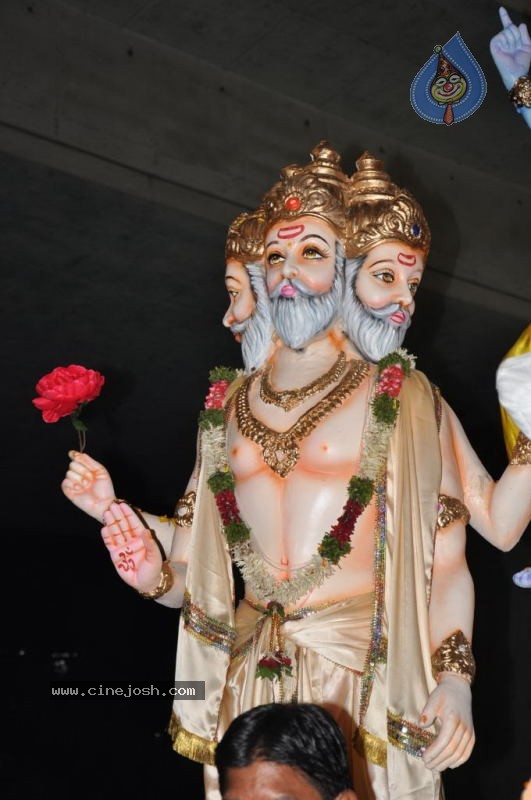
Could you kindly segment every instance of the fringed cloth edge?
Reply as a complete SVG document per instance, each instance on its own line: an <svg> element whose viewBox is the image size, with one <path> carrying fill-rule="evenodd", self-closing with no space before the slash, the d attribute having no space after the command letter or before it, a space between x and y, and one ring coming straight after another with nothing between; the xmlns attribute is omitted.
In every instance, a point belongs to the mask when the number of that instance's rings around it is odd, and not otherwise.
<svg viewBox="0 0 531 800"><path fill-rule="evenodd" d="M190 759L203 764L215 765L215 754L217 742L208 740L183 728L177 716L173 713L168 727L168 731L173 743L173 750L179 754Z"/></svg>

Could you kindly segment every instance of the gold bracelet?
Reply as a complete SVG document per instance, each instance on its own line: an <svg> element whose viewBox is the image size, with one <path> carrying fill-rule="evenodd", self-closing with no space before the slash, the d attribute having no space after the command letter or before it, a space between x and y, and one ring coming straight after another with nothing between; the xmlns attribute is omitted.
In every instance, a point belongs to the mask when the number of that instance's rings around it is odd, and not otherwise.
<svg viewBox="0 0 531 800"><path fill-rule="evenodd" d="M140 591L139 594L145 599L157 599L164 595L172 588L174 581L173 571L172 571L169 560L165 560L162 564L160 577L158 585L151 592L144 592Z"/></svg>
<svg viewBox="0 0 531 800"><path fill-rule="evenodd" d="M431 661L433 677L437 680L440 673L445 672L450 672L458 674L465 678L471 685L475 675L476 666L470 643L461 630L457 630L446 639L442 643L436 651L432 654Z"/></svg>
<svg viewBox="0 0 531 800"><path fill-rule="evenodd" d="M531 440L529 439L520 431L515 444L509 464L518 466L531 465Z"/></svg>
<svg viewBox="0 0 531 800"><path fill-rule="evenodd" d="M462 501L457 498L442 494L438 497L438 504L437 531L449 526L453 521L461 520L466 526L470 520L470 513Z"/></svg>
<svg viewBox="0 0 531 800"><path fill-rule="evenodd" d="M525 75L518 78L509 92L509 98L516 108L519 109L523 107L531 108L531 78L529 75Z"/></svg>
<svg viewBox="0 0 531 800"><path fill-rule="evenodd" d="M192 525L195 507L196 495L195 491L190 491L183 496L178 502L176 506L173 520L176 525L180 527L188 527Z"/></svg>

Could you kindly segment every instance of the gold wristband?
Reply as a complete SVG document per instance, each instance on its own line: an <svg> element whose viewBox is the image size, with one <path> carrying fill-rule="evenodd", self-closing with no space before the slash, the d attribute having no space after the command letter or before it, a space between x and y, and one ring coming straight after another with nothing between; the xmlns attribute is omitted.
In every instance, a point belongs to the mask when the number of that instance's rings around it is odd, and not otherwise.
<svg viewBox="0 0 531 800"><path fill-rule="evenodd" d="M449 672L461 675L464 678L471 684L475 675L476 666L470 643L461 630L457 630L446 639L442 643L436 651L432 654L431 661L433 677L437 680L440 673L445 672Z"/></svg>
<svg viewBox="0 0 531 800"><path fill-rule="evenodd" d="M519 109L523 107L531 108L531 78L529 75L525 75L518 78L509 92L509 98L516 108Z"/></svg>
<svg viewBox="0 0 531 800"><path fill-rule="evenodd" d="M195 507L196 494L194 491L190 491L183 496L178 502L176 506L173 520L176 525L180 527L188 527L192 525Z"/></svg>
<svg viewBox="0 0 531 800"><path fill-rule="evenodd" d="M165 560L162 565L160 577L158 585L150 592L144 592L140 591L139 594L145 599L157 599L164 595L172 588L174 581L173 571L172 570L169 561Z"/></svg>
<svg viewBox="0 0 531 800"><path fill-rule="evenodd" d="M520 431L515 444L509 464L521 466L526 465L531 465L531 440L529 439Z"/></svg>
<svg viewBox="0 0 531 800"><path fill-rule="evenodd" d="M438 497L438 507L437 530L443 529L455 521L461 520L466 526L470 520L470 514L467 508L462 501L457 498L442 494Z"/></svg>

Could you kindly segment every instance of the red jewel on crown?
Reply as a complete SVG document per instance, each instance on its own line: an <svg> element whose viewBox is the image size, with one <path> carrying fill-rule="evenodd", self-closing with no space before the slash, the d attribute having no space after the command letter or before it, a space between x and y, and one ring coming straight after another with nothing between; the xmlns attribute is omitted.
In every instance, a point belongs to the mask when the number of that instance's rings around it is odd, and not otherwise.
<svg viewBox="0 0 531 800"><path fill-rule="evenodd" d="M301 198L294 196L290 196L285 199L284 204L285 208L290 211L296 211L300 208L301 204Z"/></svg>

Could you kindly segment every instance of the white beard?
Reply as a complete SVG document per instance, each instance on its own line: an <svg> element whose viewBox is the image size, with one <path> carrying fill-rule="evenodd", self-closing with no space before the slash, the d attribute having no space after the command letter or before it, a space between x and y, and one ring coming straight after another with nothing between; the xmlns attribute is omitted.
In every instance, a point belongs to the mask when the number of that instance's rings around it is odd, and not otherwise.
<svg viewBox="0 0 531 800"><path fill-rule="evenodd" d="M336 252L335 274L330 290L324 294L316 294L312 292L301 282L296 279L284 279L275 288L271 295L271 314L274 327L281 339L289 348L297 350L302 348L313 338L327 329L336 319L339 311L343 287L343 272L344 258L338 245ZM280 295L281 288L290 284L298 290L298 294L292 298L287 298Z"/></svg>
<svg viewBox="0 0 531 800"><path fill-rule="evenodd" d="M376 310L362 304L355 293L356 278L365 258L362 256L355 259L347 260L345 269L346 285L343 303L343 313L344 331L364 358L373 362L377 362L386 355L401 347L407 330L411 322L411 314L396 303ZM390 323L389 318L398 310L402 310L407 318L401 325Z"/></svg>
<svg viewBox="0 0 531 800"><path fill-rule="evenodd" d="M230 327L231 332L242 335L241 348L245 371L249 373L257 370L265 363L270 349L273 331L273 326L271 318L270 304L262 268L259 263L246 265L256 302L255 309L249 318L239 323L233 323Z"/></svg>

